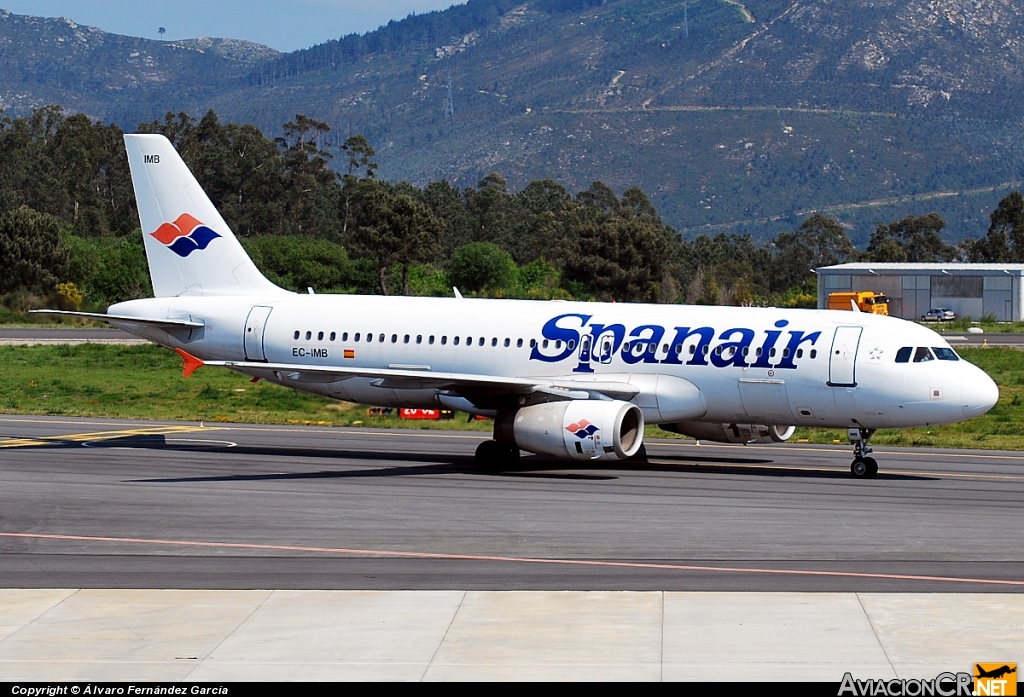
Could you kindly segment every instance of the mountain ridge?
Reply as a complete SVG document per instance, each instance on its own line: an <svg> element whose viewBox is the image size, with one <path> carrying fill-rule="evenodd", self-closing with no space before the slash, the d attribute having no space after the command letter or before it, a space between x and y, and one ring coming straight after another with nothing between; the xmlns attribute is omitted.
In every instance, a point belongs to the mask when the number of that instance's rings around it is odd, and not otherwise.
<svg viewBox="0 0 1024 697"><path fill-rule="evenodd" d="M1024 176L1020 115L1024 110L1024 10L1008 0L746 0L646 0L472 0L447 10L408 17L361 36L350 36L297 52L235 60L199 47L127 38L112 43L107 82L64 65L57 54L36 62L64 70L64 82L30 69L33 64L3 46L5 15L0 14L0 104L16 111L51 101L130 128L173 110L199 114L212 107L223 119L254 123L271 135L298 112L329 123L339 142L352 133L363 132L378 151L381 176L421 184L442 177L463 188L496 170L516 189L535 179L552 178L577 191L600 179L618 190L641 185L667 221L687 235L706 230L749 232L762 240L795 225L805 211L832 210L862 244L875 222L935 210L948 219L950 240L981 233L996 202ZM17 64L22 99L16 100L5 66ZM150 58L152 70L127 66L133 49ZM24 31L22 53L31 58L32 42Z"/></svg>

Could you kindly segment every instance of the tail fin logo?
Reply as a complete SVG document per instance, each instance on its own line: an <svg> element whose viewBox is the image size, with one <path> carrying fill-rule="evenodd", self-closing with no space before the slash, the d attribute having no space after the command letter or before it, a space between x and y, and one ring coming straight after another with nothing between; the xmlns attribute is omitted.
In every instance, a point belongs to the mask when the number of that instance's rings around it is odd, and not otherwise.
<svg viewBox="0 0 1024 697"><path fill-rule="evenodd" d="M163 223L151 236L182 258L189 256L192 252L205 249L215 239L221 237L220 235L189 214L183 213L172 223Z"/></svg>

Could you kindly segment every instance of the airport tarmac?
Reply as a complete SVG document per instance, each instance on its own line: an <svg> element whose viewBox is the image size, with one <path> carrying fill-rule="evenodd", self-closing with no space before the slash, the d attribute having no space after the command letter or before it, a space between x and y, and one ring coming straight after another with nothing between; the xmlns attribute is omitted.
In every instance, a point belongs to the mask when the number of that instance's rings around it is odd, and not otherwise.
<svg viewBox="0 0 1024 697"><path fill-rule="evenodd" d="M724 673L758 678L839 680L846 669L865 677L933 677L940 670L966 670L972 660L1020 661L1024 654L1024 557L1020 537L1024 497L1024 455L1012 452L877 448L881 472L873 481L850 478L848 446L731 446L660 440L649 443L649 463L582 465L527 457L516 471L485 476L472 469L472 453L483 434L433 431L138 422L3 415L0 419L0 567L0 680L55 677L231 679L235 676L293 677L711 679Z"/></svg>

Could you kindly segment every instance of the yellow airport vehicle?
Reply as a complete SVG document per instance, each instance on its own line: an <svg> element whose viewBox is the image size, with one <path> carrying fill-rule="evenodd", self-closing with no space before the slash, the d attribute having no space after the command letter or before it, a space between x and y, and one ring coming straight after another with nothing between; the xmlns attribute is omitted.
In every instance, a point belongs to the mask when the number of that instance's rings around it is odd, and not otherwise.
<svg viewBox="0 0 1024 697"><path fill-rule="evenodd" d="M828 297L828 310L853 310L853 302L861 312L884 315L888 315L888 304L889 300L885 295L871 291L862 291L858 292L833 292Z"/></svg>

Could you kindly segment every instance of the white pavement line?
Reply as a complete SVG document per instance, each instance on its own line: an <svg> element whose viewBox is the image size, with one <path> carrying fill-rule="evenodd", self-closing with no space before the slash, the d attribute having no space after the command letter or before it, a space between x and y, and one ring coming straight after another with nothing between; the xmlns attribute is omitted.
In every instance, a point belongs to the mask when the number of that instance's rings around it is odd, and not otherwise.
<svg viewBox="0 0 1024 697"><path fill-rule="evenodd" d="M24 339L0 339L0 346L33 346L42 345L47 346L62 345L75 346L85 344L122 345L133 345L152 344L153 342L141 339L34 339L26 338Z"/></svg>

